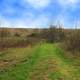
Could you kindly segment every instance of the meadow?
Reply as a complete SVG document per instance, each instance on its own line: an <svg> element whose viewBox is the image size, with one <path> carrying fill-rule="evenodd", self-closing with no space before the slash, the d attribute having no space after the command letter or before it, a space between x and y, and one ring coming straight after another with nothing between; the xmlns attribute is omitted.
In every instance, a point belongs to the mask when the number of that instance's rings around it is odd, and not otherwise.
<svg viewBox="0 0 80 80"><path fill-rule="evenodd" d="M79 44L79 35L77 39L71 35L70 34L70 38L67 34L68 37L68 41L66 38L64 38L63 31L62 29L62 33L60 28L57 33L55 29L50 29L50 32L45 29L43 30L38 30L40 31L35 30L35 31L32 32L32 29L28 36L25 35L27 35L26 31L23 30L22 33L19 33L19 29L18 32L15 30L14 30L12 35L10 37L9 33L7 36L5 33L3 38L1 35L0 44L0 80L80 80L80 54L79 49L80 49L78 45L75 44ZM68 31L68 34L69 34L75 31L69 30L70 31L65 30L66 35ZM71 38L75 40L77 40L77 42L75 41L72 42ZM73 44L72 46L68 47L71 44ZM71 49L74 48L74 50ZM14 34L17 33L19 34ZM66 45L63 44L65 43ZM12 33L12 31L10 32ZM55 36L54 34L55 32ZM66 39L66 41L64 40ZM14 32L15 31L17 32ZM36 34L35 32L36 31Z"/></svg>

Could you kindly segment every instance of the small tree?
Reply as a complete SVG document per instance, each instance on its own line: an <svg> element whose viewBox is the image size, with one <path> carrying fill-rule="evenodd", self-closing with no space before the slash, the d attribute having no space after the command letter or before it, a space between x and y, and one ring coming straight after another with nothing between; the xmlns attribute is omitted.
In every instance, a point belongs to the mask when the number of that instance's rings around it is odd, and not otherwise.
<svg viewBox="0 0 80 80"><path fill-rule="evenodd" d="M53 26L51 25L48 31L48 36L47 37L48 41L52 43L53 42L59 42L63 40L64 36L64 32L62 28L57 28L57 26Z"/></svg>

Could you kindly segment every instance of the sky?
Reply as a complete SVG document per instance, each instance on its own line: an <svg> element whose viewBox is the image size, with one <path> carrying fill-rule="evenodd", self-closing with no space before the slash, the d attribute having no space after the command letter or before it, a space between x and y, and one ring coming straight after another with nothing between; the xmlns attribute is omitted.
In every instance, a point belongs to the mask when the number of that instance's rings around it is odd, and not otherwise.
<svg viewBox="0 0 80 80"><path fill-rule="evenodd" d="M56 25L60 24L65 28L75 28L76 25L79 29L80 27L80 0L0 0L0 27L16 28L47 28L51 25L54 24L52 25Z"/></svg>

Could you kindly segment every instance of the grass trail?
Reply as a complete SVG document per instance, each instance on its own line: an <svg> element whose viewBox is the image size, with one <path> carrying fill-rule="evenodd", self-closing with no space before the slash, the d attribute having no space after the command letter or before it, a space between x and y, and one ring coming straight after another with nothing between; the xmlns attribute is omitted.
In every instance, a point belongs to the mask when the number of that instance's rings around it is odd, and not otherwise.
<svg viewBox="0 0 80 80"><path fill-rule="evenodd" d="M2 71L0 71L0 80L80 80L80 70L79 66L74 66L73 63L74 63L71 59L67 58L64 56L64 52L59 48L57 44L41 44L43 45L39 45L34 48L25 49L27 48L21 49L16 49L15 52L13 48L13 50L7 50L9 51L8 52L7 51L8 55L2 57L0 57L0 59L4 59L9 57L7 56L9 55L10 58L14 58L13 56L17 55L16 56L16 59L14 61L16 62L15 66L13 63L9 68ZM14 55L12 53L16 53ZM79 60L78 63L80 63ZM10 52L10 51L11 51L11 55Z"/></svg>

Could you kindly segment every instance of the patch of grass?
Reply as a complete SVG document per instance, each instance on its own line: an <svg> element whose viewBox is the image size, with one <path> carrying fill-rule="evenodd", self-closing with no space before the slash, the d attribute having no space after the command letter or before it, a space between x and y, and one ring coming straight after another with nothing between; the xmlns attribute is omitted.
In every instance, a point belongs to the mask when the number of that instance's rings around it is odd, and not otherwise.
<svg viewBox="0 0 80 80"><path fill-rule="evenodd" d="M76 66L76 67L73 65L74 61L71 60L73 59L68 58L64 55L64 51L59 48L57 44L53 44L43 43L45 44L40 44L32 48L17 48L9 49L3 52L5 54L1 56L0 55L0 60L4 60L6 59L11 60L12 58L15 64L14 66L14 64L10 65L12 63L10 62L8 63L9 67L6 69L1 70L1 67L0 70L0 80L79 80L80 78L80 68L79 68L80 66ZM74 63L79 63L79 61L77 61Z"/></svg>

